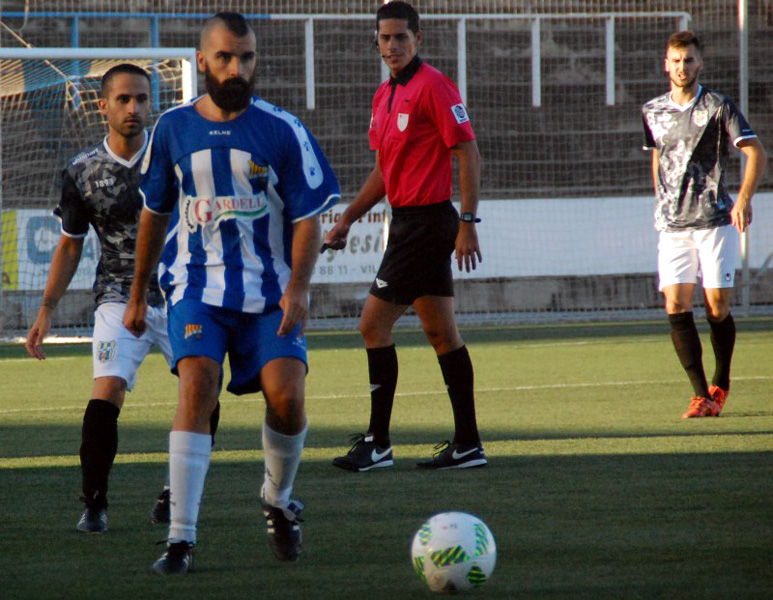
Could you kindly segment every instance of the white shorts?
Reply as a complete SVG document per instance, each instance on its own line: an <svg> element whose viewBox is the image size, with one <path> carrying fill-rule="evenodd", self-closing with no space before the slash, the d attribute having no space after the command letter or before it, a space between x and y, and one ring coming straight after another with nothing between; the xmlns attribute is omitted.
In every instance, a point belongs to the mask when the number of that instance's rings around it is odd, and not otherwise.
<svg viewBox="0 0 773 600"><path fill-rule="evenodd" d="M718 228L672 232L660 232L658 251L659 290L675 284L694 284L698 282L698 274L700 271L703 289L733 288L735 272L738 265L740 252L740 240L738 230L732 225L727 225Z"/></svg>
<svg viewBox="0 0 773 600"><path fill-rule="evenodd" d="M110 376L120 377L126 381L128 391L132 390L135 384L137 371L154 344L158 345L168 363L172 365L172 352L168 337L166 312L164 308L149 308L146 316L147 328L144 334L138 339L122 325L126 304L112 302L98 305L95 315L95 322L92 347L93 353L93 368L94 378Z"/></svg>

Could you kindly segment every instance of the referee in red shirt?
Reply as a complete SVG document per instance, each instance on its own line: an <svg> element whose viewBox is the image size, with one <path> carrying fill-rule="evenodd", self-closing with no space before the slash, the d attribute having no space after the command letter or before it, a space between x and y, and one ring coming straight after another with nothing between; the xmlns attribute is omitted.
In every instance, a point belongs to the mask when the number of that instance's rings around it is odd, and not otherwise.
<svg viewBox="0 0 773 600"><path fill-rule="evenodd" d="M480 157L471 124L457 87L450 79L420 59L417 53L422 39L418 12L407 2L393 1L379 8L376 19L376 45L392 76L375 91L369 136L371 149L377 153L374 167L357 196L324 239L330 249L344 248L351 225L387 195L393 214L387 248L361 316L360 327L367 351L371 392L371 416L367 433L355 435L350 452L333 460L335 466L356 472L393 465L389 426L398 374L398 363L392 332L395 322L412 305L428 339L435 350L452 405L455 426L454 441L440 443L432 460L418 463L418 468L437 469L481 467L487 464L477 428L474 400L472 362L459 332L454 315L451 255L454 250L459 269L473 270L482 258L475 225L480 179ZM462 216L450 202L452 191L452 155L458 158Z"/></svg>

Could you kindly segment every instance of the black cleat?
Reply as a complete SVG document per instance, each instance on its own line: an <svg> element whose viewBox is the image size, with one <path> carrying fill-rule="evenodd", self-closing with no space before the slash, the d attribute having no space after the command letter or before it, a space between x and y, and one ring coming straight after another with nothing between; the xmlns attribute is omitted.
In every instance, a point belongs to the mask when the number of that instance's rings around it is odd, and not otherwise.
<svg viewBox="0 0 773 600"><path fill-rule="evenodd" d="M376 468L389 467L394 465L392 447L382 447L376 444L372 435L355 434L351 440L352 446L346 455L337 457L333 460L333 465L341 469L358 472L364 472Z"/></svg>
<svg viewBox="0 0 773 600"><path fill-rule="evenodd" d="M466 446L455 442L443 441L435 447L435 453L432 460L417 463L418 469L458 469L478 467L482 467L487 465L487 460L483 448L475 445Z"/></svg>
<svg viewBox="0 0 773 600"><path fill-rule="evenodd" d="M298 500L291 500L286 508L275 507L269 504L261 497L261 506L266 519L269 545L275 556L278 560L288 562L296 562L302 550L302 538L299 515L306 506Z"/></svg>
<svg viewBox="0 0 773 600"><path fill-rule="evenodd" d="M152 566L152 573L167 575L178 574L184 574L193 569L193 553L194 543L185 541L171 543L167 542L167 550Z"/></svg>
<svg viewBox="0 0 773 600"><path fill-rule="evenodd" d="M90 506L87 502L80 519L76 526L77 530L84 533L103 533L107 531L107 509L104 505L100 507ZM86 501L82 498L85 503Z"/></svg>
<svg viewBox="0 0 773 600"><path fill-rule="evenodd" d="M165 488L158 497L151 511L150 518L151 523L162 524L168 524L170 521L170 492L169 488Z"/></svg>

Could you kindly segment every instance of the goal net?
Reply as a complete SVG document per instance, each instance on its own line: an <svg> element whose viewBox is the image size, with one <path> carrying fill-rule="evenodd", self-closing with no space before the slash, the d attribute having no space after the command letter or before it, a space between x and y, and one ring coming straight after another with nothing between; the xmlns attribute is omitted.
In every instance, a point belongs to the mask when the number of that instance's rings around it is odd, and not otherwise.
<svg viewBox="0 0 773 600"><path fill-rule="evenodd" d="M2 265L2 290L0 294L0 333L23 333L35 320L47 278L52 255L60 235L60 225L51 213L61 194L61 173L68 160L83 149L96 143L106 135L106 121L97 106L102 75L113 66L126 61L144 67L150 72L154 116L174 105L193 97L196 89L194 50L190 49L0 49L0 142L2 149L0 200L2 231L0 261ZM54 315L53 332L87 333L93 323L93 296L91 291L100 251L94 230L89 230L78 271Z"/></svg>

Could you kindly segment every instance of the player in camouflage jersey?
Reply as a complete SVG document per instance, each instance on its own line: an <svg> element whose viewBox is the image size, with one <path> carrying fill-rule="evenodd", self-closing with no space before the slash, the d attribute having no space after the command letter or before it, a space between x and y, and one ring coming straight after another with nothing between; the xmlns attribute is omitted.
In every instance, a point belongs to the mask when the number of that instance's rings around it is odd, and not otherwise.
<svg viewBox="0 0 773 600"><path fill-rule="evenodd" d="M661 290L664 294L676 352L692 384L695 394L683 418L719 416L729 393L731 360L737 331L730 310L730 300L739 253L739 233L745 232L752 220L752 198L763 176L766 160L764 148L742 114L729 98L699 85L698 78L703 65L701 43L691 31L674 33L668 40L665 67L670 79L670 92L648 101L642 109L646 149L652 149L652 173L656 196L655 227L660 232L658 262ZM709 386L703 367L701 343L693 316L692 298L699 270L704 290L706 311L716 363L714 375ZM730 145L740 149L748 160L743 181L735 203L728 193L724 174Z"/></svg>
<svg viewBox="0 0 773 600"><path fill-rule="evenodd" d="M63 172L61 201L53 213L61 220L62 234L54 254L48 280L37 319L28 333L26 346L30 355L41 360L45 359L42 343L51 326L51 316L77 269L89 226L93 226L100 240L101 254L93 287L95 302L95 325L93 339L94 380L91 397L84 414L80 455L82 471L83 500L86 505L76 529L83 532L100 533L107 530L107 504L108 477L117 449L117 420L127 391L133 388L138 368L154 344L159 345L168 363L171 359L164 304L157 282L152 284L148 299L152 307L149 331L138 339L123 327L122 320L133 276L135 245L142 202L138 190L140 163L148 142L145 129L150 111L150 78L144 70L132 64L121 64L109 70L103 77L99 109L107 118L109 133L103 141L77 155ZM157 507L162 513L169 493L162 493Z"/></svg>

